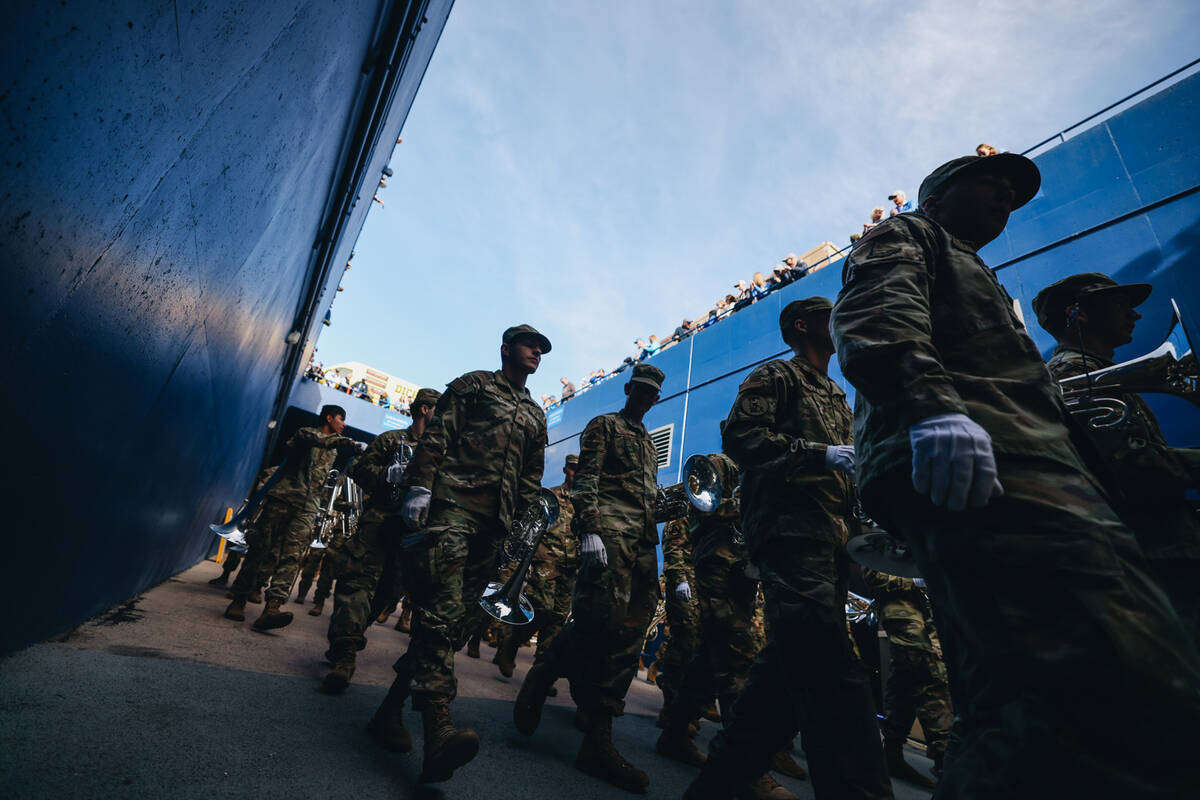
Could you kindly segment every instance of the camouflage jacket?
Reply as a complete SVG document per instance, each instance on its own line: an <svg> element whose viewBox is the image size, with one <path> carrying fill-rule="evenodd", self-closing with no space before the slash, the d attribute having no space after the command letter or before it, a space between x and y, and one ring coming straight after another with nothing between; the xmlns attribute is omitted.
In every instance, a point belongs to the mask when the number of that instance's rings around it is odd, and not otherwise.
<svg viewBox="0 0 1200 800"><path fill-rule="evenodd" d="M572 490L572 501L576 518L576 532L580 535L613 533L633 537L640 541L657 544L658 538L653 510L657 489L657 454L644 424L630 420L622 411L593 417L581 434L579 464Z"/></svg>
<svg viewBox="0 0 1200 800"><path fill-rule="evenodd" d="M687 522L693 565L710 558L716 558L730 565L746 559L745 547L734 544L734 525L740 525L740 500L732 499L740 481L740 474L733 460L724 454L714 454L709 457L715 465L722 484L723 499L718 508L711 512L701 512L693 507L689 508Z"/></svg>
<svg viewBox="0 0 1200 800"><path fill-rule="evenodd" d="M339 448L353 444L354 440L338 434L323 435L318 428L305 427L299 430L288 440L286 462L281 467L285 473L269 492L268 497L307 512L318 511L324 494L323 488L329 472L337 458Z"/></svg>
<svg viewBox="0 0 1200 800"><path fill-rule="evenodd" d="M722 426L723 450L742 467L741 521L751 553L776 536L806 536L845 544L849 534L848 521L852 519L852 483L849 477L824 466L827 445L852 444L851 413L842 390L801 356L786 360L775 360L757 367L740 386L733 406Z"/></svg>
<svg viewBox="0 0 1200 800"><path fill-rule="evenodd" d="M1063 400L1038 351L1015 312L1014 303L995 276L970 247L919 212L897 215L872 228L854 247L843 268L843 286L834 309L831 323L841 371L857 390L855 412L856 465L861 489L893 469L911 470L910 426L930 416L963 412L988 432L997 453L1051 459L1083 471L1083 466L1070 441Z"/></svg>
<svg viewBox="0 0 1200 800"><path fill-rule="evenodd" d="M1200 519L1183 493L1198 487L1200 474L1200 451L1172 448L1166 442L1154 414L1144 400L1137 394L1122 394L1118 397L1128 405L1130 416L1126 423L1116 427L1099 429L1081 426L1097 445L1096 449L1107 461L1114 479L1120 486L1128 502L1124 512L1147 556L1153 558L1179 557L1200 558ZM1047 366L1055 379L1059 380L1114 365L1111 361L1087 353L1085 371L1083 351L1059 345Z"/></svg>
<svg viewBox="0 0 1200 800"><path fill-rule="evenodd" d="M862 574L864 582L875 591L876 610L892 644L921 649L932 653L934 649L929 633L929 626L932 622L927 599L911 578L898 577L863 567Z"/></svg>
<svg viewBox="0 0 1200 800"><path fill-rule="evenodd" d="M406 474L406 485L429 488L435 501L442 501L475 513L496 517L502 525L509 528L514 517L535 501L541 487L547 434L545 414L526 389L516 387L500 372L475 371L453 380L437 403L434 416L424 432Z"/></svg>
<svg viewBox="0 0 1200 800"><path fill-rule="evenodd" d="M363 501L364 510L359 525L379 524L385 517L399 513L404 493L403 487L396 487L397 491L393 492L393 487L386 480L388 470L392 465L401 444L408 444L415 452L418 442L410 429L384 431L373 440L367 449L354 463L349 475L359 484L364 496Z"/></svg>
<svg viewBox="0 0 1200 800"><path fill-rule="evenodd" d="M578 565L579 553L579 545L578 538L571 527L574 513L568 488L564 484L552 489L559 502L559 515L555 523L545 531L533 559L533 563L548 566L563 574L573 574Z"/></svg>
<svg viewBox="0 0 1200 800"><path fill-rule="evenodd" d="M663 571L668 593L672 593L679 584L686 582L694 589L696 584L692 562L691 545L689 540L687 517L668 521L664 526L662 534Z"/></svg>

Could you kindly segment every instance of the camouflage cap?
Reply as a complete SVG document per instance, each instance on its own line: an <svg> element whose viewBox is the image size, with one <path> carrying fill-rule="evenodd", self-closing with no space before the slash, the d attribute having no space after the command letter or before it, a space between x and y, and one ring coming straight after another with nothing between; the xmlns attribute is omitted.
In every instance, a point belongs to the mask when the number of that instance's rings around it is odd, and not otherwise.
<svg viewBox="0 0 1200 800"><path fill-rule="evenodd" d="M526 324L522 324L506 329L501 340L505 344L509 344L521 338L526 337L533 338L540 344L543 354L551 352L551 343L549 339L530 325Z"/></svg>
<svg viewBox="0 0 1200 800"><path fill-rule="evenodd" d="M579 456L576 454L568 454L565 459L565 465L572 467L577 467L579 462Z"/></svg>
<svg viewBox="0 0 1200 800"><path fill-rule="evenodd" d="M791 330L796 320L803 319L818 313L831 312L833 307L832 302L827 297L817 296L790 302L780 311L779 323L781 334Z"/></svg>
<svg viewBox="0 0 1200 800"><path fill-rule="evenodd" d="M656 391L660 390L663 382L665 378L665 374L659 369L653 366L646 364L638 364L633 367L630 383L642 383L653 387Z"/></svg>
<svg viewBox="0 0 1200 800"><path fill-rule="evenodd" d="M1013 153L1001 153L991 156L970 155L954 159L938 167L922 181L918 196L918 205L923 206L928 197L937 194L955 181L979 172L983 172L1007 177L1011 181L1015 194L1013 210L1025 205L1037 192L1041 183L1040 171L1034 162L1024 156Z"/></svg>
<svg viewBox="0 0 1200 800"><path fill-rule="evenodd" d="M1085 297L1103 293L1121 292L1127 294L1131 305L1136 306L1145 301L1153 290L1152 285L1147 283L1121 284L1109 276L1094 271L1068 276L1042 289L1033 300L1032 306L1040 325L1051 334L1062 329L1065 319L1064 309Z"/></svg>
<svg viewBox="0 0 1200 800"><path fill-rule="evenodd" d="M441 396L441 392L431 388L421 388L415 395L409 406L413 408L423 405L435 406Z"/></svg>

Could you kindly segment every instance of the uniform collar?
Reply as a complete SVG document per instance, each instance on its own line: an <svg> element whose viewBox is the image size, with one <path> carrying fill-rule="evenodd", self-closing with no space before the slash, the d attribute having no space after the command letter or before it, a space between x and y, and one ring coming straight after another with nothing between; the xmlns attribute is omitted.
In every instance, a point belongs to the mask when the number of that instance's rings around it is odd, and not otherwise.
<svg viewBox="0 0 1200 800"><path fill-rule="evenodd" d="M1101 367L1113 366L1116 362L1102 357L1081 349L1081 348L1068 345L1059 344L1054 349L1052 353L1052 358L1062 354L1073 354L1078 356L1088 362L1093 362Z"/></svg>
<svg viewBox="0 0 1200 800"><path fill-rule="evenodd" d="M494 373L496 380L504 386L511 392L519 398L530 400L532 403L532 397L527 387L518 387L509 380L502 370L496 370Z"/></svg>

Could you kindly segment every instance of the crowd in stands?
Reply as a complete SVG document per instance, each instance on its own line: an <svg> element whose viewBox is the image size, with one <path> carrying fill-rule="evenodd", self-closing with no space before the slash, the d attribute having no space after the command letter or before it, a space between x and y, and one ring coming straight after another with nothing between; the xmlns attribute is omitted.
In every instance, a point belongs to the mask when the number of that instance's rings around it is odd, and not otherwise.
<svg viewBox="0 0 1200 800"><path fill-rule="evenodd" d="M303 375L306 379L321 383L333 389L361 399L386 409L394 410L404 415L409 416L408 405L401 400L392 400L386 390L377 393L362 379L351 383L348 375L335 368L326 369L317 361L311 359Z"/></svg>

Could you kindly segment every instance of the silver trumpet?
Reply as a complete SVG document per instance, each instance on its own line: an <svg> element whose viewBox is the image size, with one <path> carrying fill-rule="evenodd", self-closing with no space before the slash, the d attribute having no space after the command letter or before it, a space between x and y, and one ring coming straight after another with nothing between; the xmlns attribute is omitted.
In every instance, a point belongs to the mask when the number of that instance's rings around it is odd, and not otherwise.
<svg viewBox="0 0 1200 800"><path fill-rule="evenodd" d="M511 528L502 545L502 552L507 560L520 562L518 567L504 584L492 582L478 602L482 609L498 621L513 625L526 625L535 617L532 605L523 594L526 575L545 531L558 520L559 506L557 495L542 487L536 500L522 515Z"/></svg>

